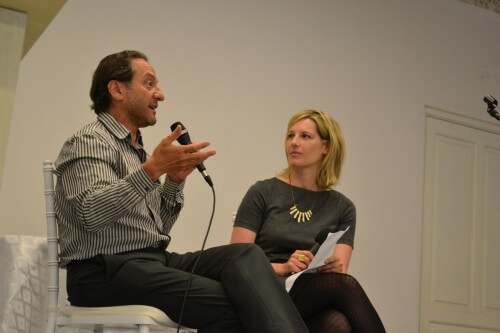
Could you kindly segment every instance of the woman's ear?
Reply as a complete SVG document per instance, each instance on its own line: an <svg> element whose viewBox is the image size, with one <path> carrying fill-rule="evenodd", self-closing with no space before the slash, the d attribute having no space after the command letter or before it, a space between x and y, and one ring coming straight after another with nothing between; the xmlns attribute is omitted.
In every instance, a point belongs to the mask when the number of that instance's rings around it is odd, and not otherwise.
<svg viewBox="0 0 500 333"><path fill-rule="evenodd" d="M328 154L330 145L329 146L329 142L325 141L323 141L323 143L322 154L326 156Z"/></svg>

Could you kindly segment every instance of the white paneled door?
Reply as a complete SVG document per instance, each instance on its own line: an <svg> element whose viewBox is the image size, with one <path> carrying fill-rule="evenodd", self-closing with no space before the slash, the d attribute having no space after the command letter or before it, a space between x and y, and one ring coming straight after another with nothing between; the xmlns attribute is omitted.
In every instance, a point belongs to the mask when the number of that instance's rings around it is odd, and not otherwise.
<svg viewBox="0 0 500 333"><path fill-rule="evenodd" d="M482 128L466 121L458 123L430 116L426 117L426 132L424 210L422 249L420 333L500 332L500 126L488 126Z"/></svg>

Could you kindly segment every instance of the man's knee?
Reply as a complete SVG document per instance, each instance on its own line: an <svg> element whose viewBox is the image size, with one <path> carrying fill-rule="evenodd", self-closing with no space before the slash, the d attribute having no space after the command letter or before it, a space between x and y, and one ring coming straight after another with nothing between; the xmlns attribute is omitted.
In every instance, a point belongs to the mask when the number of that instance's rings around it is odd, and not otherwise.
<svg viewBox="0 0 500 333"><path fill-rule="evenodd" d="M233 250L234 251L240 254L244 254L254 258L261 258L266 260L267 262L267 258L263 250L259 246L254 243L234 243L236 244L231 244L229 245Z"/></svg>

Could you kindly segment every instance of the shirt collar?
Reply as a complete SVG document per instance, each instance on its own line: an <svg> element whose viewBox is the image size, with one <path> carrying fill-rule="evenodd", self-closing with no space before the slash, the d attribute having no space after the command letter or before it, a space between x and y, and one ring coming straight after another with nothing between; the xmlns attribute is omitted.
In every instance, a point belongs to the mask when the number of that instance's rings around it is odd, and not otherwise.
<svg viewBox="0 0 500 333"><path fill-rule="evenodd" d="M119 122L112 116L106 112L102 112L97 115L98 121L102 123L108 130L108 131L118 139L123 140L127 140L130 142L132 137L131 133L124 125ZM137 135L137 143L138 147L143 147L142 135L139 129Z"/></svg>

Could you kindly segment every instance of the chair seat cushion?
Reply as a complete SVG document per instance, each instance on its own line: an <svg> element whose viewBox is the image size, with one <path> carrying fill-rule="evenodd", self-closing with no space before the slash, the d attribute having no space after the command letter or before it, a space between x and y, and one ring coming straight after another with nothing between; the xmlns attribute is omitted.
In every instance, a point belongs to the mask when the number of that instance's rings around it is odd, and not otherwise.
<svg viewBox="0 0 500 333"><path fill-rule="evenodd" d="M63 317L75 319L77 317L83 318L84 317L98 317L102 318L107 317L113 318L122 317L130 319L134 317L133 321L137 321L137 317L143 317L152 319L158 324L170 327L175 327L178 325L170 319L164 312L155 307L143 305L125 305L123 306L95 307L88 307L66 306L59 308L59 312Z"/></svg>

